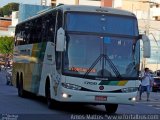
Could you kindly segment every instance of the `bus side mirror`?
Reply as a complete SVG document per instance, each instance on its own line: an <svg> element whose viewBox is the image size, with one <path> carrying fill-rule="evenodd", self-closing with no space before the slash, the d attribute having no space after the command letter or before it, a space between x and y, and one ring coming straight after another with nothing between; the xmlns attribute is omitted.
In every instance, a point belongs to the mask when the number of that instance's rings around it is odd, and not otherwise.
<svg viewBox="0 0 160 120"><path fill-rule="evenodd" d="M56 46L56 51L61 52L63 52L64 51L66 47L65 48L66 44L66 41L65 32L63 28L59 28L57 32Z"/></svg>
<svg viewBox="0 0 160 120"><path fill-rule="evenodd" d="M147 37L145 34L141 35L140 39L141 38L143 42L143 57L146 58L150 58L151 54L151 50L150 41L148 37L148 35Z"/></svg>

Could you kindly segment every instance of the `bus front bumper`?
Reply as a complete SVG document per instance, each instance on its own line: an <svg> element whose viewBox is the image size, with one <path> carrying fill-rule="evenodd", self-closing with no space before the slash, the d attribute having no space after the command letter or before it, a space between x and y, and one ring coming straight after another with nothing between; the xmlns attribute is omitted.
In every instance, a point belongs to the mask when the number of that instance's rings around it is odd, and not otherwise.
<svg viewBox="0 0 160 120"><path fill-rule="evenodd" d="M100 104L112 103L113 104L134 104L136 101L137 92L124 93L120 93L98 92L94 92L82 91L67 89L66 88L62 88L58 97L57 96L57 101L64 102L72 102L83 103Z"/></svg>

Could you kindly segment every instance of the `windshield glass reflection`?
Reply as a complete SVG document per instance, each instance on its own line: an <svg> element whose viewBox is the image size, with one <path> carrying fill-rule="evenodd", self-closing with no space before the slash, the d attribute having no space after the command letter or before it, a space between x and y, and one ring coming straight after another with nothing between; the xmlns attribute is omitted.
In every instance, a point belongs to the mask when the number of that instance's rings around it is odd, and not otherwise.
<svg viewBox="0 0 160 120"><path fill-rule="evenodd" d="M137 77L138 74L136 68L139 63L139 52L137 51L139 47L136 47L135 40L129 38L113 37L90 35L83 35L67 34L67 48L64 54L64 63L63 67L64 69L64 73L69 74L80 76L84 76L84 75L88 76L101 77L117 77L120 73L120 76L125 77ZM98 58L102 55L104 55L104 57ZM117 72L118 70L118 73L115 72L115 68Z"/></svg>

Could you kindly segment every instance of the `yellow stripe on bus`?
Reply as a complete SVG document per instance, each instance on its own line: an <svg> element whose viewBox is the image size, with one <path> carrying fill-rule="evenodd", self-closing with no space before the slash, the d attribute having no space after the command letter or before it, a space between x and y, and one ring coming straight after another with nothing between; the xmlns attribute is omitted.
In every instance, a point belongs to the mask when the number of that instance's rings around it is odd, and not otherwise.
<svg viewBox="0 0 160 120"><path fill-rule="evenodd" d="M119 81L118 86L122 86L127 85L125 84L129 81L126 80L122 80L124 81Z"/></svg>

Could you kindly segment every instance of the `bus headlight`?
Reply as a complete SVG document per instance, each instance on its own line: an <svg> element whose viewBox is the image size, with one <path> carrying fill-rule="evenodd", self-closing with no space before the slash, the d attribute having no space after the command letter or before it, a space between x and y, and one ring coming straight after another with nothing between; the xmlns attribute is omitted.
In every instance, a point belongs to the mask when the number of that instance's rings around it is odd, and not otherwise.
<svg viewBox="0 0 160 120"><path fill-rule="evenodd" d="M129 100L135 102L136 101L136 97L131 97L133 98L129 98Z"/></svg>
<svg viewBox="0 0 160 120"><path fill-rule="evenodd" d="M135 92L139 89L136 87L131 87L127 88L123 88L122 89L121 88L122 92L126 93L131 92Z"/></svg>
<svg viewBox="0 0 160 120"><path fill-rule="evenodd" d="M73 84L67 83L62 83L62 86L65 88L75 90L81 90L81 87Z"/></svg>
<svg viewBox="0 0 160 120"><path fill-rule="evenodd" d="M64 93L62 95L63 98L68 98L68 94Z"/></svg>

